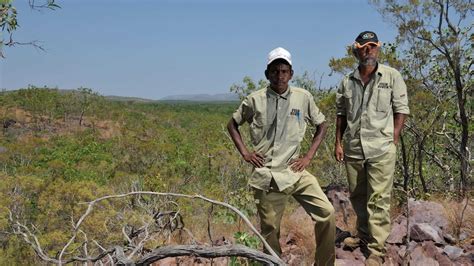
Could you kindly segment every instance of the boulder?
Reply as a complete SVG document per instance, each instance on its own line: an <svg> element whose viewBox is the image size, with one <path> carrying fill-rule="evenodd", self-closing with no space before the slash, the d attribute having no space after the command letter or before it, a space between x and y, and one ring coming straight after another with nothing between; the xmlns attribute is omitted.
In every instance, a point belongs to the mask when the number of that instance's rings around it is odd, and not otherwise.
<svg viewBox="0 0 474 266"><path fill-rule="evenodd" d="M426 255L436 260L440 266L451 266L452 264L451 260L445 255L441 254L443 253L443 249L439 248L431 241L424 241L422 245L424 251Z"/></svg>
<svg viewBox="0 0 474 266"><path fill-rule="evenodd" d="M351 261L355 263L361 262L363 266L365 259L365 258L363 254L360 249L361 248L358 248L352 251L344 250L341 248L337 248L336 251L336 259L341 259L347 262L347 261Z"/></svg>
<svg viewBox="0 0 474 266"><path fill-rule="evenodd" d="M386 253L384 261L384 265L388 266L389 265L397 266L398 265L402 265L403 260L402 257L400 257L399 253L400 249L401 248L396 245L387 245L386 248Z"/></svg>
<svg viewBox="0 0 474 266"><path fill-rule="evenodd" d="M469 254L471 255L463 256L459 257L455 262L455 265L466 266L472 266L474 261L474 254Z"/></svg>
<svg viewBox="0 0 474 266"><path fill-rule="evenodd" d="M445 233L443 235L444 240L449 244L455 244L456 242L456 240L451 234Z"/></svg>
<svg viewBox="0 0 474 266"><path fill-rule="evenodd" d="M365 265L363 261L356 261L348 259L336 259L336 261L335 265L342 266L363 266Z"/></svg>
<svg viewBox="0 0 474 266"><path fill-rule="evenodd" d="M451 260L455 260L461 256L462 254L463 256L464 250L461 248L449 245L444 247L443 251Z"/></svg>
<svg viewBox="0 0 474 266"><path fill-rule="evenodd" d="M434 227L438 227L443 230L447 228L449 223L444 208L441 204L433 202L421 201L416 201L413 199L409 199L409 211L410 227L415 224L420 223L428 223Z"/></svg>
<svg viewBox="0 0 474 266"><path fill-rule="evenodd" d="M399 222L395 222L392 226L391 232L388 238L387 239L387 243L392 244L402 244L404 241L407 234L407 228L406 224L407 220L404 216Z"/></svg>
<svg viewBox="0 0 474 266"><path fill-rule="evenodd" d="M429 224L425 223L419 223L412 225L412 226L410 230L410 239L412 239L418 241L423 241L430 240L440 244L445 244L445 242L440 235L437 228L434 227Z"/></svg>
<svg viewBox="0 0 474 266"><path fill-rule="evenodd" d="M403 259L404 258L406 254L407 248L405 245L401 245L398 251L398 253L399 257Z"/></svg>
<svg viewBox="0 0 474 266"><path fill-rule="evenodd" d="M412 252L418 245L418 243L412 240L412 241L409 242L406 248L406 249L408 252Z"/></svg>
<svg viewBox="0 0 474 266"><path fill-rule="evenodd" d="M413 252L411 252L410 257L410 265L425 265L438 266L439 264L434 258L427 255L424 251L423 246L419 245L414 248Z"/></svg>

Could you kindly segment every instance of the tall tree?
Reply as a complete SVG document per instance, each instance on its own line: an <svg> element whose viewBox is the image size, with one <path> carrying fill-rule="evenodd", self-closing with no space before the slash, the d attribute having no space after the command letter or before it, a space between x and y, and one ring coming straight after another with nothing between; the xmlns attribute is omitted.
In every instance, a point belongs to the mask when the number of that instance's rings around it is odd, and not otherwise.
<svg viewBox="0 0 474 266"><path fill-rule="evenodd" d="M458 186L463 195L469 187L469 179L471 171L470 164L470 136L469 129L473 106L472 100L473 94L473 50L474 46L473 19L474 6L471 0L409 0L405 1L385 0L369 0L383 16L391 21L399 30L397 41L404 52L404 74L421 81L420 85L430 92L440 100L446 100L450 102L456 111L450 114L442 131L437 133L446 137L450 147L454 149L454 153L459 160L460 177Z"/></svg>

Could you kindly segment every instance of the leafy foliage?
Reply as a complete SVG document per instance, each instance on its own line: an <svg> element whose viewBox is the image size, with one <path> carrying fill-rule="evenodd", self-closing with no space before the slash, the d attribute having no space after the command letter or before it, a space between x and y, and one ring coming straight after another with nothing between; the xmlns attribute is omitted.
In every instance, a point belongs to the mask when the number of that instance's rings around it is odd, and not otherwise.
<svg viewBox="0 0 474 266"><path fill-rule="evenodd" d="M80 203L89 201L101 195L136 190L147 190L185 193L189 194L200 193L216 199L235 203L251 216L256 212L252 197L245 185L250 169L236 156L236 152L225 130L225 125L238 103L208 104L108 102L96 93L88 89L69 91L31 86L25 89L0 93L2 122L11 119L17 123L2 130L0 139L1 207L3 211L0 220L1 232L9 232L8 210L12 211L14 217L41 232L37 237L47 253L54 257L70 236L71 225L85 209ZM83 229L89 240L94 239L107 247L123 240L122 229L123 225L131 226L137 230L152 218L155 213L137 212L136 200L133 206L112 204L100 206L101 211L88 218ZM178 211L185 217L198 217L206 207L201 203L182 204L180 209L176 209L174 204L154 202L142 197L139 202L147 205L142 210ZM17 254L28 253L31 248L7 233L0 238L2 256L9 258L14 250L21 249ZM77 252L78 245L86 239L80 235L71 246L69 252ZM149 244L155 247L166 242L165 238ZM35 256L26 256L21 259L31 258L30 264L37 264ZM233 216L231 223L235 224L239 220Z"/></svg>
<svg viewBox="0 0 474 266"><path fill-rule="evenodd" d="M0 58L4 58L3 47L6 46L12 47L18 45L31 45L43 51L43 48L36 43L38 42L20 42L14 41L13 34L18 29L19 25L17 18L17 10L13 4L14 0L0 0L0 26L1 30L0 45ZM29 0L29 6L33 9L47 9L54 10L61 7L56 4L55 0ZM6 32L8 34L3 34Z"/></svg>
<svg viewBox="0 0 474 266"><path fill-rule="evenodd" d="M410 85L416 85L409 88L412 95L419 96L421 89L433 95L422 98L421 105L431 102L427 109L431 111L425 117L412 112L414 120L409 121L409 131L417 139L413 142L417 147L417 160L418 174L423 184L424 165L424 156L428 157L429 161L444 171L448 169L460 177L456 179L456 188L464 195L470 186L471 162L470 150L472 139L472 126L470 122L472 115L472 100L473 82L472 75L474 38L472 16L473 12L472 3L464 1L448 1L444 0L428 1L398 1L388 0L384 1L374 0L372 3L378 8L380 13L390 20L399 30L397 44L401 50L400 62L403 62L401 70ZM438 149L426 147L426 143L431 141L442 142L446 151L439 150L440 145L432 144ZM433 121L427 126L426 121ZM448 159L454 155L455 160ZM453 166L457 160L458 167ZM442 155L449 152L450 156ZM427 187L423 185L426 192Z"/></svg>
<svg viewBox="0 0 474 266"><path fill-rule="evenodd" d="M71 235L71 226L86 209L83 203L103 195L138 190L164 191L191 194L197 193L232 204L254 219L255 207L252 195L246 184L251 168L239 157L224 127L239 103L144 103L107 101L91 89L85 88L69 91L53 88L31 86L14 92L0 91L0 119L3 123L0 143L0 264L40 264L31 248L21 239L13 234L9 215L31 227L47 253L54 257ZM381 61L399 69L404 76L408 87L411 114L402 140L396 172L396 185L421 198L437 191L456 194L470 184L466 180L470 175L470 153L472 142L472 73L473 26L469 19L472 9L466 1L371 1L400 29L396 43L382 46ZM125 241L123 233L131 235L153 221L157 212L170 211L182 215L184 224L197 227L212 220L201 215L208 212L206 206L198 202L184 203L167 199L157 201L147 197L137 197L122 203L111 201L98 205L98 211L93 213L84 224L84 234L79 234L66 252L80 255L83 243L91 243L91 238L107 247ZM293 78L293 84L311 92L329 124L327 136L308 170L316 175L322 185L345 182L345 172L341 165L334 162L333 153L335 110L335 94L320 85L307 71ZM257 248L255 237L241 230L230 230L232 224L241 224L236 215L218 209L212 222L226 222L226 232L240 243ZM269 84L264 80L254 81L249 77L245 77L242 84L235 84L229 89L241 98ZM344 74L353 69L356 63L349 48L344 58L331 59L330 65L334 73ZM17 25L14 10L9 1L0 10L2 31L13 32ZM155 240L147 243L145 248L153 248L168 243L172 232L157 234ZM303 150L308 149L314 129L309 129L304 139ZM53 0L49 0L39 6L57 9ZM199 239L205 239L208 233L201 229ZM245 127L242 131L245 140L249 140ZM155 232L163 233L164 227L157 227ZM448 23L456 19L457 23Z"/></svg>
<svg viewBox="0 0 474 266"><path fill-rule="evenodd" d="M258 249L260 242L257 237L248 234L248 233L239 231L234 234L234 238L235 238L237 244L241 244L254 249ZM233 257L231 260L231 264L229 265L243 265L241 264L248 265L261 265L259 264L254 262L246 263L240 262L242 261L237 258Z"/></svg>
<svg viewBox="0 0 474 266"><path fill-rule="evenodd" d="M259 80L257 84L248 76L246 76L242 79L244 84L234 84L230 87L230 91L237 94L241 100L246 96L255 91L265 88L269 84L267 80L263 80L263 79Z"/></svg>

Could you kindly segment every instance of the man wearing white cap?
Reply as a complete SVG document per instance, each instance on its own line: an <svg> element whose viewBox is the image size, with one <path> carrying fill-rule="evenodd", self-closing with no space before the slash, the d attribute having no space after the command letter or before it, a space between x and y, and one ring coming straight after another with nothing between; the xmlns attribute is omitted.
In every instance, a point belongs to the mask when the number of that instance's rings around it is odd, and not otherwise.
<svg viewBox="0 0 474 266"><path fill-rule="evenodd" d="M248 183L253 189L261 224L262 233L274 251L281 256L281 248L279 243L280 233L280 223L287 201L291 196L299 202L315 223L316 246L315 265L334 265L335 257L335 226L334 209L321 188L316 178L305 170L315 154L326 132L325 118L316 105L312 95L306 90L287 85L293 76L291 56L287 50L279 47L269 53L265 75L270 83L268 87L255 92L247 96L233 115L227 126L231 138L245 161L253 165L253 171ZM317 127L310 147L304 156L300 157L300 144L304 137L307 123ZM249 151L243 141L238 127L246 122L249 123L253 151Z"/></svg>

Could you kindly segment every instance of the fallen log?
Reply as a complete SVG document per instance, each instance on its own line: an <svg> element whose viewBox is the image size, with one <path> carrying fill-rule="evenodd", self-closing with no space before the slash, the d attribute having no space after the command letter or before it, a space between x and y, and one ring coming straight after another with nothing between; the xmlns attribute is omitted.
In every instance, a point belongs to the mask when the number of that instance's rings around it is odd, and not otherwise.
<svg viewBox="0 0 474 266"><path fill-rule="evenodd" d="M147 254L136 262L136 265L147 265L164 258L170 257L187 256L191 256L207 258L228 257L244 257L264 264L265 265L286 265L283 261L275 257L242 245L237 244L235 245L211 246L193 245L175 245L160 247Z"/></svg>

